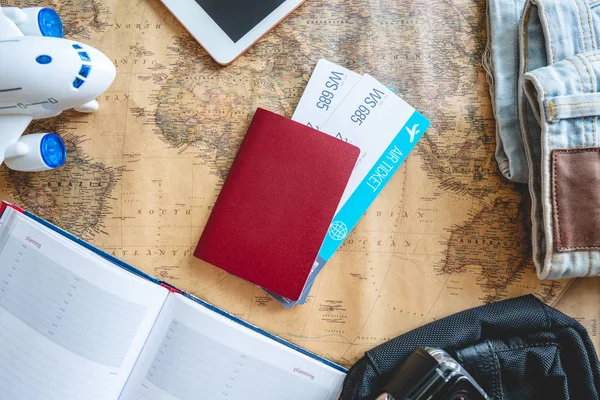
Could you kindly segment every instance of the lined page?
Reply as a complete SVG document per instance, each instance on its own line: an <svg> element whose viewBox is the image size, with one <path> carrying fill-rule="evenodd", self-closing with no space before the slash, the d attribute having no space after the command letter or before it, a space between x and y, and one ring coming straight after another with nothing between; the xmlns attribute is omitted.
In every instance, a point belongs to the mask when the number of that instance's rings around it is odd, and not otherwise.
<svg viewBox="0 0 600 400"><path fill-rule="evenodd" d="M171 295L167 301L121 399L126 400L279 400L332 400L337 397L345 374L323 364L234 322L180 295Z"/></svg>
<svg viewBox="0 0 600 400"><path fill-rule="evenodd" d="M19 214L11 229L7 223L1 228L0 253L0 350L0 400L24 400L117 399L169 293L166 289L145 281L95 257L86 257L85 250L72 248L64 238L57 238L50 230Z"/></svg>

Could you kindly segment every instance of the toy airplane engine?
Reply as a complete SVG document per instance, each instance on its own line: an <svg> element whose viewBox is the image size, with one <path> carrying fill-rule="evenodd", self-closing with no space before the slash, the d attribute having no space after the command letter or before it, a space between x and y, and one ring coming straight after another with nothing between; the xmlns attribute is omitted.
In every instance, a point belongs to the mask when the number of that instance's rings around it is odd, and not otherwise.
<svg viewBox="0 0 600 400"><path fill-rule="evenodd" d="M47 8L32 8L0 7L0 166L4 161L10 169L33 172L48 170L62 166L66 158L66 148L62 139L56 134L42 133L22 135L32 120L53 117L70 108L86 113L98 111L99 104L95 99L108 89L117 74L113 64L102 52L79 42L63 39L63 26L60 18L54 10Z"/></svg>

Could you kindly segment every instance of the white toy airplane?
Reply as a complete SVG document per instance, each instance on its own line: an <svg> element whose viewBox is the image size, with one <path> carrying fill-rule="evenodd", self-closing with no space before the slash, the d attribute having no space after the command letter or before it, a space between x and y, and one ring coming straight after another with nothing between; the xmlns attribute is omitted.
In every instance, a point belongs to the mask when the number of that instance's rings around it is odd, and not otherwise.
<svg viewBox="0 0 600 400"><path fill-rule="evenodd" d="M0 7L0 166L4 161L10 169L33 172L48 170L62 166L66 158L65 144L58 135L45 133L21 135L32 120L53 117L70 108L87 113L97 111L99 106L95 99L108 89L117 74L112 62L102 52L79 42L63 39L63 27L59 16L54 10L47 8L32 8Z"/></svg>

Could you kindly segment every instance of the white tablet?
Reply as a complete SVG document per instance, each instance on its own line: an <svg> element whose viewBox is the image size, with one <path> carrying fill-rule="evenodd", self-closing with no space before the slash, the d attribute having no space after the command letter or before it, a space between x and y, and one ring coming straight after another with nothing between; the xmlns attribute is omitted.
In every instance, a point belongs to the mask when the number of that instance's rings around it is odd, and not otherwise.
<svg viewBox="0 0 600 400"><path fill-rule="evenodd" d="M264 35L304 2L306 0L161 0L176 17L217 62L223 65L230 64Z"/></svg>

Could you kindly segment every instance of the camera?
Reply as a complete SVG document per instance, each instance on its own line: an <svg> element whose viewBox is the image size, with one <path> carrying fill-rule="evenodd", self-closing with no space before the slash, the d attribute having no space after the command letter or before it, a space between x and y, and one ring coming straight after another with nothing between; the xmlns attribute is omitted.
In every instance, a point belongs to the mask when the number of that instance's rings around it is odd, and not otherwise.
<svg viewBox="0 0 600 400"><path fill-rule="evenodd" d="M376 393L372 400L489 400L488 396L467 371L445 351L439 349L425 348L417 348L394 373L381 392Z"/></svg>

